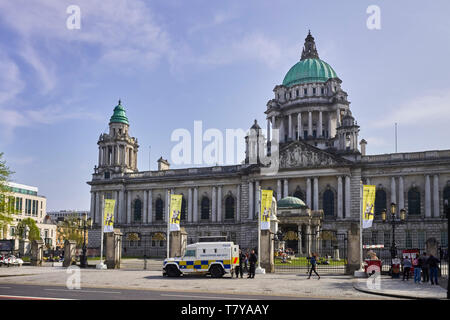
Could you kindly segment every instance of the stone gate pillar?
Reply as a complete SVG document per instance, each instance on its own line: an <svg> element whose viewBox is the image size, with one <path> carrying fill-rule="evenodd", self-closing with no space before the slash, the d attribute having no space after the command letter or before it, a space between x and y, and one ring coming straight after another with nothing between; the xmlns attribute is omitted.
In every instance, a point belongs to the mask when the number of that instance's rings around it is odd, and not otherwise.
<svg viewBox="0 0 450 320"><path fill-rule="evenodd" d="M31 266L40 266L42 265L43 257L44 245L44 241L42 240L35 240L32 242L31 249L31 255L32 253L31 262Z"/></svg>
<svg viewBox="0 0 450 320"><path fill-rule="evenodd" d="M23 239L19 240L19 252L21 256L28 256L30 253L30 241L27 239Z"/></svg>
<svg viewBox="0 0 450 320"><path fill-rule="evenodd" d="M260 248L261 252L259 254L261 268L265 269L265 273L274 273L274 244L273 233L269 230L261 230L261 237L260 242L261 240Z"/></svg>
<svg viewBox="0 0 450 320"><path fill-rule="evenodd" d="M105 233L106 240L105 242L106 260L106 264L108 269L120 269L121 258L122 248L122 234L119 229L115 228L113 232L109 232Z"/></svg>
<svg viewBox="0 0 450 320"><path fill-rule="evenodd" d="M350 229L347 233L348 238L347 251L347 257L346 274L354 274L354 272L360 269L361 265L360 248L360 244L359 225L353 222Z"/></svg>
<svg viewBox="0 0 450 320"><path fill-rule="evenodd" d="M183 226L180 231L178 231L170 232L170 247L169 256L171 257L182 256L184 255L187 244L187 233L184 228Z"/></svg>
<svg viewBox="0 0 450 320"><path fill-rule="evenodd" d="M426 251L427 255L432 255L439 258L438 251L438 243L436 239L434 238L428 238L426 242Z"/></svg>
<svg viewBox="0 0 450 320"><path fill-rule="evenodd" d="M76 241L72 240L65 240L64 245L64 256L63 267L68 267L72 265L75 260L76 262Z"/></svg>

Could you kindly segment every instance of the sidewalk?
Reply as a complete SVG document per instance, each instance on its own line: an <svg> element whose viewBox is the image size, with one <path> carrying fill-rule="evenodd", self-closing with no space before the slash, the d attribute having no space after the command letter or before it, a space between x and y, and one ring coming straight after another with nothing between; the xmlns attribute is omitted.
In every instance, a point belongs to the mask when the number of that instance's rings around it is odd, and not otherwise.
<svg viewBox="0 0 450 320"><path fill-rule="evenodd" d="M447 293L445 289L438 285L431 285L431 283L425 283L415 284L413 279L402 281L402 279L393 279L389 276L381 276L379 281L371 281L371 279L354 279L354 288L359 291L376 295L391 297L414 299L446 299Z"/></svg>
<svg viewBox="0 0 450 320"><path fill-rule="evenodd" d="M152 290L161 291L207 292L216 293L257 295L284 296L312 299L349 299L353 300L362 299L368 300L393 299L389 297L377 296L358 291L353 288L353 277L342 275L323 275L319 281L315 276L308 280L306 274L272 274L256 275L255 279L239 279L227 277L217 279L201 276L188 276L177 278L162 277L162 271L124 270L110 270L80 269L80 275L81 287ZM34 285L49 285L66 286L66 283L74 273L62 267L24 267L18 268L0 268L0 284L12 283Z"/></svg>

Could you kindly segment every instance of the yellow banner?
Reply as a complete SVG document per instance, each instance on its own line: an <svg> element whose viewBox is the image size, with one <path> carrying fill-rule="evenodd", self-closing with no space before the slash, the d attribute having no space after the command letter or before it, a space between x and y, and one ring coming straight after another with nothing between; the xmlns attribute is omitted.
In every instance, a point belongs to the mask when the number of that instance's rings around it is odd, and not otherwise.
<svg viewBox="0 0 450 320"><path fill-rule="evenodd" d="M104 232L113 232L114 224L114 218L115 200L113 199L105 199L104 208L104 217L103 215L104 221Z"/></svg>
<svg viewBox="0 0 450 320"><path fill-rule="evenodd" d="M363 222L363 228L368 228L372 227L372 225L374 217L374 208L375 200L376 186L374 185L363 185L363 207L362 205L363 210L362 214Z"/></svg>
<svg viewBox="0 0 450 320"><path fill-rule="evenodd" d="M172 231L180 231L180 223L181 211L182 199L182 195L178 195L172 194L170 196L170 206L169 211L170 217L169 215L170 226L169 230Z"/></svg>
<svg viewBox="0 0 450 320"><path fill-rule="evenodd" d="M261 190L261 206L260 210L261 214L261 230L270 230L270 217L272 213L272 207L273 191L271 190Z"/></svg>

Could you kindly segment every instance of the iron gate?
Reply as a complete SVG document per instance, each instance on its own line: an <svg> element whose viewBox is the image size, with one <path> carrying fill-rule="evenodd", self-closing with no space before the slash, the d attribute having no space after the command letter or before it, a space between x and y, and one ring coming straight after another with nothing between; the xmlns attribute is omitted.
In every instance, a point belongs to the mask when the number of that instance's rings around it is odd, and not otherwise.
<svg viewBox="0 0 450 320"><path fill-rule="evenodd" d="M324 273L343 274L346 272L347 260L347 234L339 234L334 231L322 231L317 234L293 233L289 233L284 234L282 239L285 244L285 251L277 250L275 253L275 272L301 272L308 273L311 266L309 260L310 254L317 253L317 270L319 274Z"/></svg>

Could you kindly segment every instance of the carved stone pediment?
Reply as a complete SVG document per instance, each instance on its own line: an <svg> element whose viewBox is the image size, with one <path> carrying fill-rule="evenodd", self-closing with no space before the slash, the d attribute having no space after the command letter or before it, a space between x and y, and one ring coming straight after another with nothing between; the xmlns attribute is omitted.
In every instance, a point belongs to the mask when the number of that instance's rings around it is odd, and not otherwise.
<svg viewBox="0 0 450 320"><path fill-rule="evenodd" d="M346 160L336 156L335 155L311 146L308 144L300 141L296 141L288 145L280 151L280 168L298 168L321 167L333 166L343 164L347 164Z"/></svg>

